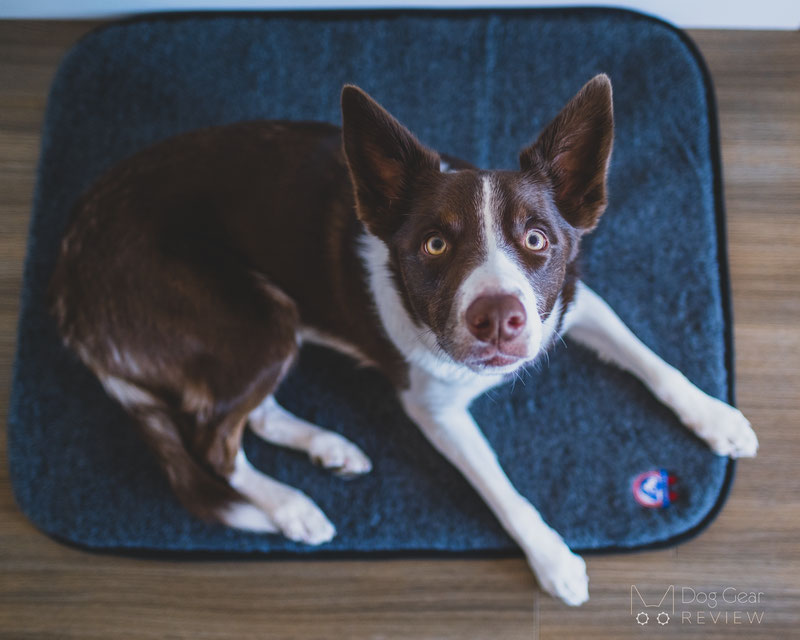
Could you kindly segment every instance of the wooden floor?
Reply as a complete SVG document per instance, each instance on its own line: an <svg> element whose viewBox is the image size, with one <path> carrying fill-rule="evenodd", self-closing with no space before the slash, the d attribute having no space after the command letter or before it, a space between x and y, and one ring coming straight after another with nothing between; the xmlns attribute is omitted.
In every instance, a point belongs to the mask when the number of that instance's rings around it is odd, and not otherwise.
<svg viewBox="0 0 800 640"><path fill-rule="evenodd" d="M754 423L762 444L758 459L741 463L731 498L720 517L703 536L674 550L588 559L592 600L580 609L572 610L539 593L522 559L492 560L303 561L161 561L90 554L57 544L34 529L16 509L9 484L4 429L0 438L0 638L28 639L275 638L499 639L614 638L676 636L684 638L800 638L800 257L800 34L792 33L693 31L714 75L720 106L735 313L739 404ZM92 23L0 22L0 409L5 423L18 309L18 295L45 97L55 66L67 47L91 27ZM665 626L638 627L630 614L630 585L637 584L646 598L675 584L678 610L690 611L692 623L675 619ZM717 608L681 601L681 587L718 594ZM763 593L759 605L722 603L723 589ZM747 613L765 611L761 624L747 624Z"/></svg>

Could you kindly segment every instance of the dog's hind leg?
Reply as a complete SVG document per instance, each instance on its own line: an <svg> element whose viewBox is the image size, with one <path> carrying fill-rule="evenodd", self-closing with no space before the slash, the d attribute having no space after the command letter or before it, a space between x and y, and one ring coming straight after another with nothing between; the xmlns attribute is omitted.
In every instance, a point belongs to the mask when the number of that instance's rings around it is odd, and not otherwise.
<svg viewBox="0 0 800 640"><path fill-rule="evenodd" d="M335 528L314 502L301 491L277 481L256 469L248 460L242 448L242 436L250 414L274 393L295 357L297 350L297 314L293 303L276 288L259 282L263 297L256 309L249 312L247 306L237 310L217 310L218 317L225 317L225 326L233 332L220 354L211 353L201 367L190 367L193 376L201 376L201 386L211 390L212 403L203 410L203 402L198 403L194 416L198 425L183 437L190 451L245 500L231 502L216 511L217 518L230 526L247 529L258 528L261 514L273 528L294 541L317 545L329 541L335 534Z"/></svg>
<svg viewBox="0 0 800 640"><path fill-rule="evenodd" d="M264 532L279 532L296 541L315 545L330 540L336 531L321 510L300 491L283 484L254 469L242 452L242 437L249 415L276 390L297 353L297 311L293 302L279 290L261 281L252 282L231 267L231 278L197 277L194 271L173 270L173 277L182 276L175 288L164 291L171 281L167 278L153 282L151 295L163 298L164 304L150 304L147 311L156 318L141 319L134 304L124 310L135 326L146 321L161 331L110 333L94 343L83 337L78 350L109 392L132 414L158 459L176 495L189 510L204 519L220 521L232 527ZM214 262L215 274L224 274L225 262Z"/></svg>
<svg viewBox="0 0 800 640"><path fill-rule="evenodd" d="M104 384L119 399L123 392L127 408L137 420L146 440L156 454L176 495L189 510L203 519L219 521L229 526L257 532L278 532L295 541L311 544L319 544L332 538L336 531L324 514L305 494L258 471L250 464L241 448L241 437L248 412L241 406L213 423L202 424L201 418L172 411L155 397L129 383L105 379Z"/></svg>
<svg viewBox="0 0 800 640"><path fill-rule="evenodd" d="M233 472L227 477L230 485L255 505L280 532L291 540L316 545L329 541L336 533L335 528L316 504L301 491L280 482L258 471L246 458L244 451L240 449L235 458ZM221 514L224 522L231 526L247 529L254 515L249 509L239 504L231 504L227 511Z"/></svg>
<svg viewBox="0 0 800 640"><path fill-rule="evenodd" d="M564 327L569 337L595 351L601 358L634 374L667 406L675 412L682 422L708 444L715 453L733 457L754 456L758 447L757 438L748 421L738 410L719 400L708 395L695 386L679 371L660 358L640 341L620 319L604 300L583 283L579 283L574 302L564 318Z"/></svg>
<svg viewBox="0 0 800 640"><path fill-rule="evenodd" d="M339 434L319 427L297 417L287 411L276 402L270 394L249 416L249 424L254 433L266 441L278 445L302 451L308 454L313 462L342 476L350 476L363 474L371 471L371 463L368 457L354 444Z"/></svg>

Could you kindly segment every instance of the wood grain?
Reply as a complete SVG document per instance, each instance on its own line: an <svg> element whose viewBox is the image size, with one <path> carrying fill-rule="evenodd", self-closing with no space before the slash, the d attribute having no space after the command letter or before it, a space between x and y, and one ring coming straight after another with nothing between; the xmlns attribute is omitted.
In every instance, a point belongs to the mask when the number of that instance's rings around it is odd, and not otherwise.
<svg viewBox="0 0 800 640"><path fill-rule="evenodd" d="M698 539L670 551L588 558L592 600L576 611L540 595L522 559L484 560L300 561L191 561L146 559L89 553L61 545L35 530L15 507L8 477L3 429L0 444L0 638L18 639L315 638L504 638L631 638L654 634L686 638L797 638L800 621L800 495L796 472L800 451L800 174L800 37L797 33L693 31L712 70L719 98L735 314L739 404L755 425L762 443L758 459L741 463L732 496L718 520ZM19 288L45 97L56 65L68 46L94 25L88 22L0 22L0 411L5 421L16 330ZM758 625L713 623L707 614L703 625L674 620L666 627L642 629L630 617L630 584L649 594L673 585L720 592L726 587L763 592L764 621ZM736 606L720 602L716 610L732 613Z"/></svg>

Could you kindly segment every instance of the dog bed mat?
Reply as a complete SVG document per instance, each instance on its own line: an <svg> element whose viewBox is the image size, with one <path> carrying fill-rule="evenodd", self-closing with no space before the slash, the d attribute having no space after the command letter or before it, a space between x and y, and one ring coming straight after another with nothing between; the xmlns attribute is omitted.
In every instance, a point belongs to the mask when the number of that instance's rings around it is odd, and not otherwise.
<svg viewBox="0 0 800 640"><path fill-rule="evenodd" d="M402 411L388 383L377 373L323 348L307 347L277 396L292 412L352 438L371 457L375 469L367 476L346 482L312 466L304 455L267 445L248 434L244 446L256 466L311 495L336 525L339 535L319 549L274 536L249 534L196 520L181 507L127 417L74 355L61 346L45 304L45 291L73 200L106 169L137 150L173 134L205 126L254 119L340 120L339 95L343 83L360 84L430 146L488 168L515 168L517 154L587 80L600 71L610 74L614 88L616 139L610 174L610 204L598 229L584 242L584 277L648 345L713 396L733 401L731 325L715 103L708 73L695 47L682 32L660 21L620 9L158 15L112 24L88 34L67 53L53 82L45 118L23 288L8 434L11 478L18 505L39 528L57 538L91 548L294 553L490 552L519 553L485 505L454 469L435 452ZM574 549L605 551L652 548L676 543L700 531L719 511L732 481L734 462L714 455L631 376L605 364L568 339L538 366L474 402L474 412L512 481ZM639 474L661 468L678 478L677 497L667 509L642 507L633 497L632 482Z"/></svg>

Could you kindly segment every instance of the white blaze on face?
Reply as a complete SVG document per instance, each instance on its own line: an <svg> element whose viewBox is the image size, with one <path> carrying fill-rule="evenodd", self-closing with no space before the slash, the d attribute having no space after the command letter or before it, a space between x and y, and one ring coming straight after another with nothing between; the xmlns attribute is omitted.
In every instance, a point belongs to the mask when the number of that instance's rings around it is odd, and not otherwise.
<svg viewBox="0 0 800 640"><path fill-rule="evenodd" d="M457 295L455 309L458 340L469 344L473 339L466 325L465 314L470 305L481 296L488 295L508 294L516 296L524 307L527 317L526 325L522 337L528 345L528 357L533 358L538 352L542 339L542 323L538 312L536 295L521 266L516 258L514 250L504 237L500 222L499 203L491 175L483 175L482 180L482 190L479 211L485 255L484 261L473 270L461 285Z"/></svg>

